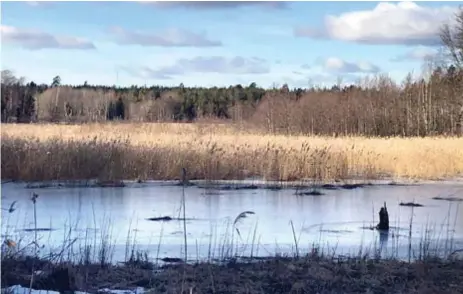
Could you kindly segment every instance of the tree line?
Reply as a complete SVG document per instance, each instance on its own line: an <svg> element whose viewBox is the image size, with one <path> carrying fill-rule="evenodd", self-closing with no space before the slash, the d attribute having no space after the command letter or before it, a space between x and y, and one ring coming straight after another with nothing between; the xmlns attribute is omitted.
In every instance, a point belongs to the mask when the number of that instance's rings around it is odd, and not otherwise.
<svg viewBox="0 0 463 294"><path fill-rule="evenodd" d="M60 122L78 123L117 120L153 122L192 122L203 119L239 122L246 123L276 133L296 133L326 135L411 136L442 135L458 135L463 133L463 71L455 66L444 68L436 68L428 79L413 80L410 75L401 85L386 77L378 77L359 85L325 88L289 89L286 85L280 88L264 89L253 83L247 86L238 85L227 87L202 88L174 87L140 87L134 86L126 88L87 85L73 86L64 86L56 83L57 79L50 85L38 85L34 83L2 82L1 97L1 119L3 123Z"/></svg>

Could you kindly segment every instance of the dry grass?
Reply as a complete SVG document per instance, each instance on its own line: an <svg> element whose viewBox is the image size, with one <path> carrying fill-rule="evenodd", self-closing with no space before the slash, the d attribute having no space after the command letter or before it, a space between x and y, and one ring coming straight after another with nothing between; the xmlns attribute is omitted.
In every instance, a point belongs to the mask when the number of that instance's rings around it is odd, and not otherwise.
<svg viewBox="0 0 463 294"><path fill-rule="evenodd" d="M393 260L376 260L357 257L339 259L315 254L311 254L300 258L274 256L261 260L230 261L221 263L205 262L194 264L167 265L159 269L152 263L145 261L141 264L133 262L121 263L115 266L102 266L98 264L77 264L69 262L51 262L46 259L28 259L23 256L16 256L12 258L2 258L2 268L12 269L2 272L2 286L19 285L29 288L28 275L31 271L32 260L41 266L43 274L38 276L34 288L59 291L63 293L79 291L90 293L100 292L103 288L131 290L137 286L145 288L147 294L164 293L373 293L463 293L463 264L461 260L448 261L435 258L409 263ZM152 268L157 269L156 274Z"/></svg>
<svg viewBox="0 0 463 294"><path fill-rule="evenodd" d="M461 176L463 172L463 138L447 137L401 138L327 137L285 135L273 135L251 130L245 130L226 124L194 124L106 123L101 124L66 125L48 124L2 124L2 178L24 180L79 179L99 178L104 179L178 179L182 167L187 168L190 178L215 179L238 179L250 176L262 176L268 179L281 180L293 180L313 177L323 180L358 178L381 178L386 177L424 179L438 179Z"/></svg>

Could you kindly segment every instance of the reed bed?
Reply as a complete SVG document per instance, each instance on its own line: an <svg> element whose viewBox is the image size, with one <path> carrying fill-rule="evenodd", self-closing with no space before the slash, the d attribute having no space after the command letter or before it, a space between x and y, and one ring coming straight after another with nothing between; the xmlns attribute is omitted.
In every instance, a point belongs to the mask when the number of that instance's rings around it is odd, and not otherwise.
<svg viewBox="0 0 463 294"><path fill-rule="evenodd" d="M187 168L190 179L242 179L252 177L283 181L313 178L323 181L358 179L425 179L430 180L454 178L463 176L463 138L453 137L376 138L356 137L334 137L291 135L275 135L250 128L245 129L229 124L122 123L99 123L75 125L43 124L10 124L1 126L2 179L34 181L90 179L111 180L127 179L152 180L168 180L179 179L179 170Z"/></svg>

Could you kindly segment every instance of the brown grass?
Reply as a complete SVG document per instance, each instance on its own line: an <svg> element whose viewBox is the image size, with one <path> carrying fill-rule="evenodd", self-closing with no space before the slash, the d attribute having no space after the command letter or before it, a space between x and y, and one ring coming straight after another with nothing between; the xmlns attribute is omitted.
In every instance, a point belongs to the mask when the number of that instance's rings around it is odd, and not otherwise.
<svg viewBox="0 0 463 294"><path fill-rule="evenodd" d="M463 289L463 261L446 262L437 260L429 260L407 263L394 260L375 261L356 258L340 260L316 256L309 256L302 258L290 258L276 257L254 262L230 262L223 264L205 263L181 265L168 265L155 273L150 268L142 268L137 264L129 263L103 267L97 264L90 265L52 264L40 260L48 275L39 276L34 288L71 292L76 290L96 293L103 288L128 290L137 286L144 287L147 294L162 293L424 293L460 293ZM2 267L12 269L2 273L2 285L22 285L28 289L29 262L19 259L2 259Z"/></svg>
<svg viewBox="0 0 463 294"><path fill-rule="evenodd" d="M243 130L230 124L226 124L120 123L68 125L46 124L1 124L2 144L2 179L30 180L87 179L92 178L105 179L178 179L182 167L187 168L190 177L206 179L238 179L250 176L259 176L275 180L294 180L314 177L323 180L358 178L385 178L438 179L461 176L463 172L463 138L449 137L403 138L325 137L319 136L275 135L251 130Z"/></svg>

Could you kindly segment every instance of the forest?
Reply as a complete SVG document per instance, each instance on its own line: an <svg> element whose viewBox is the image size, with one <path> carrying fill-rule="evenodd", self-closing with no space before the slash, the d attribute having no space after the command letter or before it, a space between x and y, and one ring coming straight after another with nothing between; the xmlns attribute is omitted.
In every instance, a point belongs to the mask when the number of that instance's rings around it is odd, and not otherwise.
<svg viewBox="0 0 463 294"><path fill-rule="evenodd" d="M23 84L9 72L2 72L2 77L1 92L1 112L2 123L61 122L73 123L96 122L111 120L119 120L147 122L191 122L202 120L225 122L245 122L273 133L297 133L315 135L416 136L441 135L461 135L463 115L463 70L453 65L447 68L435 68L428 79L412 80L411 76L400 85L385 77L376 77L362 85L353 85L341 88L335 85L331 88L290 89L285 85L278 89L263 89L252 83L247 86L237 85L226 88L188 88L181 85L171 88L159 86L145 87L134 86L127 88L100 86L86 84L77 86L60 85L60 78L56 77L51 85L38 85L33 82Z"/></svg>

